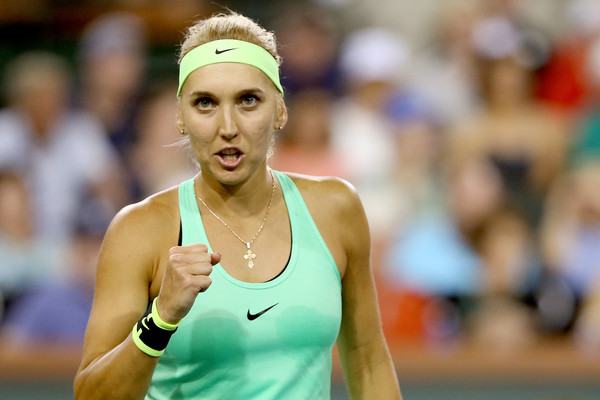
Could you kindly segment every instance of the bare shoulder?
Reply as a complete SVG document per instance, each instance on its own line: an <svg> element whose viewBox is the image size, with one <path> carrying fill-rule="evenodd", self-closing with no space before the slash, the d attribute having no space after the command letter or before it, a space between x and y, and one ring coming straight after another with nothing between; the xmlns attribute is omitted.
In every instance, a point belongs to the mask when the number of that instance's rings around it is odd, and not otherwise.
<svg viewBox="0 0 600 400"><path fill-rule="evenodd" d="M349 260L353 259L356 253L369 254L370 233L366 216L358 194L354 187L348 182L340 178L332 177L316 177L294 174L288 174L299 190L311 215L337 263L341 276L344 276Z"/></svg>
<svg viewBox="0 0 600 400"><path fill-rule="evenodd" d="M126 206L115 216L108 229L103 246L103 252L106 257L118 252L120 259L127 259L143 261L146 266L151 261L154 268L147 271L153 276L163 249L167 249L176 244L179 231L178 187L174 187L153 195L139 202Z"/></svg>
<svg viewBox="0 0 600 400"><path fill-rule="evenodd" d="M148 239L148 233L155 233L159 235L164 232L165 224L169 225L177 221L179 213L177 186L153 195L139 202L127 206L117 213L110 226L109 231L114 230L125 231L125 233L144 233L144 239ZM163 229L154 229L161 227Z"/></svg>
<svg viewBox="0 0 600 400"><path fill-rule="evenodd" d="M294 183L302 195L305 202L310 210L327 212L333 216L340 214L344 215L349 212L362 210L362 206L358 195L355 188L347 181L341 178L335 177L318 177L306 175L287 173Z"/></svg>

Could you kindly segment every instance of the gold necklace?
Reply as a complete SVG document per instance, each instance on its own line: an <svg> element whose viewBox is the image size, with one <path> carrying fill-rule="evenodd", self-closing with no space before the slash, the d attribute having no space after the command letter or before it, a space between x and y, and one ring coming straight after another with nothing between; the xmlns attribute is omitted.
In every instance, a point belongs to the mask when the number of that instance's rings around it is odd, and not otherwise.
<svg viewBox="0 0 600 400"><path fill-rule="evenodd" d="M264 218L260 227L256 233L250 241L245 241L225 222L214 212L208 206L199 196L196 196L198 199L211 214L219 221L239 240L247 247L246 253L243 257L248 263L248 268L252 269L254 266L254 259L258 256L251 250L251 246L263 229L268 218L275 190L275 181L273 175L271 171L272 185L272 190L270 198L268 203L266 212Z"/></svg>

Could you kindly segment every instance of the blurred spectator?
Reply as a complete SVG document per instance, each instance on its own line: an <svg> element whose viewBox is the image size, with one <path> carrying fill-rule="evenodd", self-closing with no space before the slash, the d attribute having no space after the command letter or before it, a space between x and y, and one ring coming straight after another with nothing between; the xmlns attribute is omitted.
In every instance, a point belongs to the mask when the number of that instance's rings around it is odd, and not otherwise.
<svg viewBox="0 0 600 400"><path fill-rule="evenodd" d="M473 28L480 14L479 4L469 0L445 1L440 17L435 26L434 43L428 47L427 52L416 59L412 80L414 88L425 100L432 110L433 116L439 124L450 124L466 117L475 111L479 101L477 88L476 61L476 56L472 43Z"/></svg>
<svg viewBox="0 0 600 400"><path fill-rule="evenodd" d="M482 311L493 305L504 304L513 306L499 309L506 312L505 321L515 321L526 332L533 324L533 317L515 317L530 313L521 301L536 286L536 275L539 271L534 252L533 238L529 229L520 216L504 208L502 198L503 185L500 175L488 159L472 158L447 166L444 202L439 210L418 215L404 227L400 227L386 254L384 278L388 290L395 290L399 295L395 320L387 322L396 335L403 336L409 331L413 337L447 343L459 337L472 335L485 342L490 336L506 344L517 344L512 331L492 329L490 325L480 323L487 313ZM416 304L420 304L410 322L402 318L402 307L414 308Z"/></svg>
<svg viewBox="0 0 600 400"><path fill-rule="evenodd" d="M497 351L517 351L524 346L532 344L537 337L536 323L538 322L536 311L530 301L539 286L541 277L541 269L534 235L526 219L517 212L509 209L502 209L488 220L483 229L478 245L478 251L484 261L484 280L481 293L471 315L467 318L466 333L470 339L484 348L493 348Z"/></svg>
<svg viewBox="0 0 600 400"><path fill-rule="evenodd" d="M2 309L9 311L13 301L34 285L41 284L54 279L61 275L61 264L63 253L60 248L38 238L34 236L31 197L23 180L14 172L6 170L0 172L0 258L2 262L0 269L0 320L2 320Z"/></svg>
<svg viewBox="0 0 600 400"><path fill-rule="evenodd" d="M571 163L578 163L584 160L600 158L600 51L600 35L590 46L587 56L586 77L590 85L585 87L589 93L587 105L581 109L576 127L569 154Z"/></svg>
<svg viewBox="0 0 600 400"><path fill-rule="evenodd" d="M554 302L547 304L549 325L557 329L568 329L575 318L578 310L578 305L592 295L595 283L600 281L600 160L588 160L580 164L555 184L547 204L542 233L542 241L545 261L553 273L557 275L564 284L553 289L562 291L554 294ZM556 316L556 307L560 307L558 311L563 310L563 315ZM571 307L563 307L571 302ZM562 304L556 302L562 299Z"/></svg>
<svg viewBox="0 0 600 400"><path fill-rule="evenodd" d="M394 225L395 205L395 189L393 182L397 157L392 123L386 112L386 108L392 98L398 94L400 82L405 75L409 56L408 48L402 39L387 31L379 29L365 29L353 33L342 44L340 59L345 88L345 96L334 105L332 116L332 144L335 152L341 160L341 165L351 183L355 185L362 199L376 242L383 236L387 235Z"/></svg>
<svg viewBox="0 0 600 400"><path fill-rule="evenodd" d="M486 221L501 208L502 183L497 172L486 159L469 159L450 168L446 176L445 201L439 210L421 214L405 227L400 227L397 236L390 247L386 265L386 273L397 286L434 296L456 296L465 295L472 296L478 294L483 283L482 260L477 251L476 243Z"/></svg>
<svg viewBox="0 0 600 400"><path fill-rule="evenodd" d="M517 212L507 208L503 208L489 219L485 225L478 245L479 251L486 263L486 272L485 291L489 294L502 296L507 295L518 299L531 294L537 285L541 267L533 233L525 218Z"/></svg>
<svg viewBox="0 0 600 400"><path fill-rule="evenodd" d="M284 60L281 71L282 82L287 95L293 95L303 89L312 88L320 88L335 93L339 92L340 78L337 63L338 34L332 17L325 8L319 6L313 1L299 1L286 8L282 15L278 15L276 22L276 34L281 47L280 54Z"/></svg>
<svg viewBox="0 0 600 400"><path fill-rule="evenodd" d="M272 167L279 170L319 176L335 176L344 177L345 173L341 161L333 151L331 144L330 132L331 126L330 121L333 98L327 91L316 89L312 90L308 89L295 94L288 102L288 108L292 111L285 129L277 139L275 152L270 162Z"/></svg>
<svg viewBox="0 0 600 400"><path fill-rule="evenodd" d="M474 116L458 123L451 133L449 145L452 159L460 159L476 156L486 157L494 164L502 177L505 189L505 201L509 207L519 211L532 226L538 223L545 193L562 168L567 146L565 121L536 102L532 94L536 53L528 50L521 32L508 19L492 18L483 21L475 28L476 48L480 57L481 88L484 100L481 110Z"/></svg>
<svg viewBox="0 0 600 400"><path fill-rule="evenodd" d="M433 209L438 209L443 197L441 191L440 166L445 142L440 131L440 125L436 122L431 109L424 101L410 93L401 92L390 100L386 108L386 114L390 119L392 123L396 155L394 179L390 184L395 187L395 213L394 218L396 226L400 229L411 220Z"/></svg>
<svg viewBox="0 0 600 400"><path fill-rule="evenodd" d="M460 336L468 309L464 308L473 298L480 294L484 278L483 261L474 244L486 220L500 207L501 195L501 182L497 173L485 159L470 159L449 168L446 174L441 208L417 215L403 226L399 226L386 251L380 286L384 294L395 300L394 306L388 305L382 316L389 337L405 339L448 342Z"/></svg>
<svg viewBox="0 0 600 400"><path fill-rule="evenodd" d="M600 38L600 3L595 0L573 0L565 3L565 14L568 26L567 31L562 33L547 65L543 68L537 90L538 96L547 103L560 109L576 114L584 107L590 99L590 76L587 72L589 48L594 41Z"/></svg>
<svg viewBox="0 0 600 400"><path fill-rule="evenodd" d="M588 297L584 299L579 316L575 324L574 337L576 343L586 355L596 355L600 354L600 279L593 284L593 289Z"/></svg>
<svg viewBox="0 0 600 400"><path fill-rule="evenodd" d="M32 197L34 215L35 233L43 236L47 240L58 241L70 238L82 197L92 195L112 213L123 203L123 191L119 177L119 163L99 124L86 113L70 109L68 105L69 81L67 64L60 58L47 52L33 52L24 54L13 60L6 70L5 85L9 107L0 112L0 167L9 167L18 171L25 180Z"/></svg>
<svg viewBox="0 0 600 400"><path fill-rule="evenodd" d="M83 343L84 334L92 304L94 288L96 264L98 254L106 226L79 226L69 249L69 255L66 259L68 273L63 280L48 281L31 289L24 295L19 298L7 313L2 332L3 345L9 345L15 348L27 349L32 345L49 345L79 348Z"/></svg>
<svg viewBox="0 0 600 400"><path fill-rule="evenodd" d="M139 187L141 198L165 189L193 176L197 171L187 148L176 145L180 135L177 131L175 121L177 111L176 84L169 82L157 86L155 90L150 92L141 106L136 123L137 140L131 152L130 162L136 183Z"/></svg>
<svg viewBox="0 0 600 400"><path fill-rule="evenodd" d="M141 19L132 14L122 13L108 13L94 19L85 29L81 38L79 52L81 86L79 95L82 106L100 121L112 143L122 156L126 156L134 140L134 125L145 78L146 48L145 37L145 27Z"/></svg>

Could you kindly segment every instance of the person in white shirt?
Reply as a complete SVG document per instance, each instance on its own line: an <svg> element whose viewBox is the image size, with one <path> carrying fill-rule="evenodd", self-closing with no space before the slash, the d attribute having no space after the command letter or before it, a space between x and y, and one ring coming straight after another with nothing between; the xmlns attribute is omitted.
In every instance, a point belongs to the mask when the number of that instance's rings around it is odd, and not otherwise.
<svg viewBox="0 0 600 400"><path fill-rule="evenodd" d="M89 115L81 111L72 110L69 106L69 71L65 60L53 54L44 52L31 52L19 56L9 64L6 71L5 83L8 107L0 111L0 167L13 169L23 176L33 196L35 233L52 241L68 239L72 232L74 222L85 198L92 198L111 219L113 212L124 203L123 190L120 184L118 160L99 123Z"/></svg>

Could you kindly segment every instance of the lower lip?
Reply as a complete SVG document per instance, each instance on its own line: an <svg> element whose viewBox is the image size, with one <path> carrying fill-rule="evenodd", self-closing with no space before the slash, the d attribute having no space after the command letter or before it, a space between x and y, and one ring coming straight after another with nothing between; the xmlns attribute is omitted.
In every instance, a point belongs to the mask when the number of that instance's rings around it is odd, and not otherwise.
<svg viewBox="0 0 600 400"><path fill-rule="evenodd" d="M232 159L226 159L226 158L222 156L217 154L216 157L217 160L221 166L227 169L233 169L239 166L243 159L244 159L244 155L242 154L237 157L238 158Z"/></svg>

